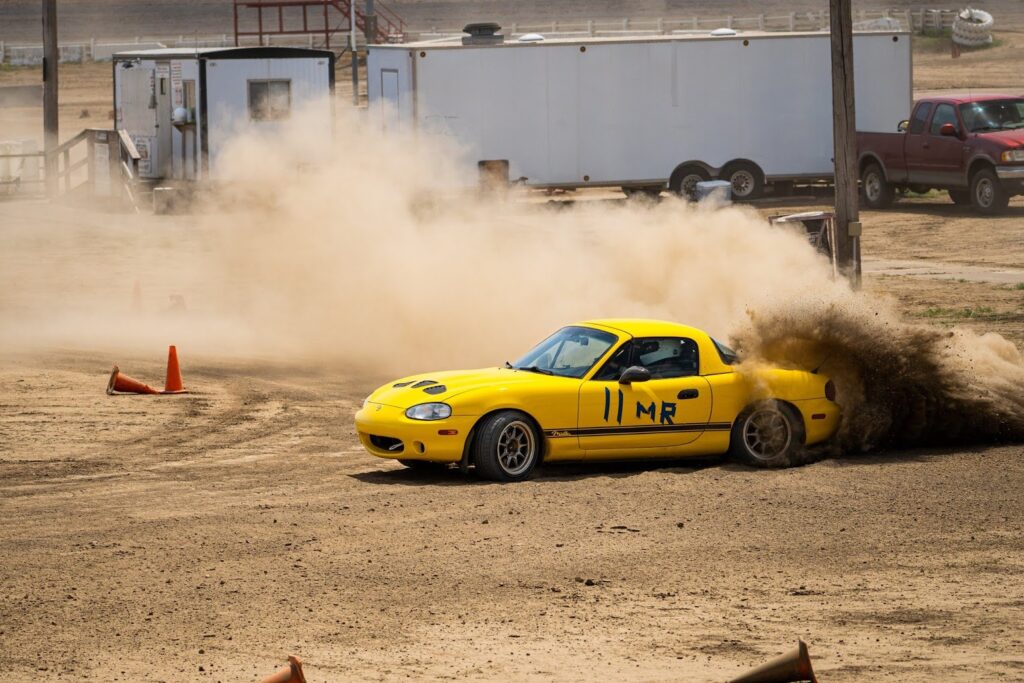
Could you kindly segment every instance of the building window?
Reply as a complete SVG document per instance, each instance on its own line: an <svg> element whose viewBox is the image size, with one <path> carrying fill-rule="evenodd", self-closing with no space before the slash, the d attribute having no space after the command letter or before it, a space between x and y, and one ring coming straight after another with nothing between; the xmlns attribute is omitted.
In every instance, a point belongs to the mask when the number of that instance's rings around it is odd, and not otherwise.
<svg viewBox="0 0 1024 683"><path fill-rule="evenodd" d="M257 80L248 82L249 114L252 121L273 121L286 119L290 116L291 102L291 80Z"/></svg>

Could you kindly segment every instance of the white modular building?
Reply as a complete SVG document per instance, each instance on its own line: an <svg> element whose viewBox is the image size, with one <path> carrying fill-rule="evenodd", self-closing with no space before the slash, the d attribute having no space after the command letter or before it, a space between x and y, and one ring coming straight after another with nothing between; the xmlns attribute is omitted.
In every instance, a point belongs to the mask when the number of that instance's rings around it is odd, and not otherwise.
<svg viewBox="0 0 1024 683"><path fill-rule="evenodd" d="M732 182L734 197L754 197L770 183L831 179L833 170L830 38L826 32L786 33L719 31L659 36L546 39L534 33L512 41L495 33L496 25L468 26L469 37L396 45L372 45L367 59L370 118L385 131L402 130L451 137L462 152L467 172L504 165L510 177L532 187L565 188L612 186L692 192L697 181L721 178ZM854 37L856 120L858 131L894 131L894 123L907 117L912 99L911 38L907 32L858 32Z"/></svg>
<svg viewBox="0 0 1024 683"><path fill-rule="evenodd" d="M333 123L334 54L328 51L280 47L258 47L250 48L172 48L117 52L113 57L115 128L127 132L140 154L139 176L144 179L206 180L218 178L218 158L233 135L249 130L275 131L301 110L304 124L329 142Z"/></svg>

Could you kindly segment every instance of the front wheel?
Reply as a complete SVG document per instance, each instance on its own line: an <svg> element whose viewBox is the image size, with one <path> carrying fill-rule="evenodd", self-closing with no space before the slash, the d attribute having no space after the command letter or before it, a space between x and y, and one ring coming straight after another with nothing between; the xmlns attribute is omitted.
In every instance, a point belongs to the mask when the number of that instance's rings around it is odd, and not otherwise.
<svg viewBox="0 0 1024 683"><path fill-rule="evenodd" d="M803 446L805 433L802 419L794 409L787 405L774 401L764 401L749 407L740 414L732 428L730 443L730 454L738 460L749 465L766 468L786 467L794 464L796 455Z"/></svg>
<svg viewBox="0 0 1024 683"><path fill-rule="evenodd" d="M1000 183L993 169L983 168L976 172L971 180L970 195L972 205L978 212L988 215L996 214L1005 210L1009 202L1009 195Z"/></svg>
<svg viewBox="0 0 1024 683"><path fill-rule="evenodd" d="M878 164L873 163L866 166L861 176L862 193L867 207L874 209L882 209L890 207L894 199L893 187L887 182L884 173Z"/></svg>
<svg viewBox="0 0 1024 683"><path fill-rule="evenodd" d="M520 481L526 479L531 473L539 461L541 442L536 429L529 418L521 412L508 410L497 413L486 418L479 427L473 446L474 461L477 471L482 478L502 482Z"/></svg>

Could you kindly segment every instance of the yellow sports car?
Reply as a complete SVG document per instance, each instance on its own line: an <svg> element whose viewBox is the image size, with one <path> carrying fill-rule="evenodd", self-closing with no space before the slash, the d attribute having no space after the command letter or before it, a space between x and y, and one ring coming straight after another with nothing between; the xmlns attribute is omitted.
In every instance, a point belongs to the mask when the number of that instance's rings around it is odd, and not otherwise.
<svg viewBox="0 0 1024 683"><path fill-rule="evenodd" d="M741 461L761 467L786 467L801 447L828 439L837 429L839 414L833 381L813 372L770 367L738 374L735 354L701 330L673 323L647 320L598 320L561 328L512 365L476 370L440 372L403 378L375 390L354 418L361 443L374 456L397 459L408 467L426 467L441 463L459 463L464 469L472 465L481 477L499 481L524 480L541 461L671 458L729 453Z"/></svg>

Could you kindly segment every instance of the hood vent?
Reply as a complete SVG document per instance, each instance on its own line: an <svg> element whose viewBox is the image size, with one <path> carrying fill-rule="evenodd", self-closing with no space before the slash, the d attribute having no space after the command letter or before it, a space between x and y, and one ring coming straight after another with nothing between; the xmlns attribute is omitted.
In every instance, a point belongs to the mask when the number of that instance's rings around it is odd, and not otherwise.
<svg viewBox="0 0 1024 683"><path fill-rule="evenodd" d="M429 386L438 383L433 380L422 380L412 385L412 388L419 388Z"/></svg>
<svg viewBox="0 0 1024 683"><path fill-rule="evenodd" d="M445 385L438 384L425 388L424 391L425 393L433 395L444 393L447 390Z"/></svg>
<svg viewBox="0 0 1024 683"><path fill-rule="evenodd" d="M486 22L482 23L474 23L468 24L463 28L463 32L470 35L462 37L462 45L485 45L500 44L504 42L504 36L497 33L501 28L499 24L492 22Z"/></svg>

